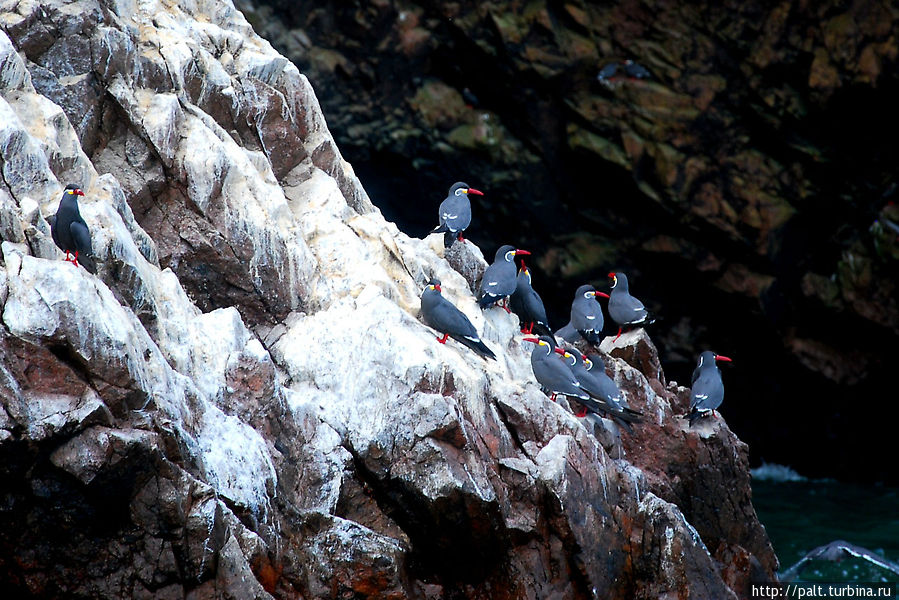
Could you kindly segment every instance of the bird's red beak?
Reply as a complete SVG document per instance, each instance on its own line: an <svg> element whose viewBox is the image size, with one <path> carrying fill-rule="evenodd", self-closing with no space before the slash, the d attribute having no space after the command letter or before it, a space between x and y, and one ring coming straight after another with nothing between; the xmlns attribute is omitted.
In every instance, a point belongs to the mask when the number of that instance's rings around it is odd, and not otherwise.
<svg viewBox="0 0 899 600"><path fill-rule="evenodd" d="M441 292L442 292L442 288L441 285L437 284L434 287L436 291Z"/></svg>
<svg viewBox="0 0 899 600"><path fill-rule="evenodd" d="M588 361L588 357L586 355L582 354L581 357L582 355L582 360L586 361L587 359Z"/></svg>
<svg viewBox="0 0 899 600"><path fill-rule="evenodd" d="M471 194L475 195L484 196L483 192L473 188L469 188L467 192L470 196Z"/></svg>
<svg viewBox="0 0 899 600"><path fill-rule="evenodd" d="M595 296L599 296L607 299L610 298L609 294L607 294L603 292L596 291L595 294Z"/></svg>
<svg viewBox="0 0 899 600"><path fill-rule="evenodd" d="M566 352L567 351L563 349L558 347L556 347L552 350L563 357Z"/></svg>
<svg viewBox="0 0 899 600"><path fill-rule="evenodd" d="M716 361L732 362L732 359L728 357L720 355L716 355L715 358Z"/></svg>
<svg viewBox="0 0 899 600"><path fill-rule="evenodd" d="M539 339L535 337L525 337L521 339L524 341L535 343L539 343Z"/></svg>
<svg viewBox="0 0 899 600"><path fill-rule="evenodd" d="M528 255L532 254L528 251L519 249L517 249L516 248L515 253L516 256L521 255Z"/></svg>
<svg viewBox="0 0 899 600"><path fill-rule="evenodd" d="M609 274L608 272L608 277L610 278L614 278L616 274L614 272L610 272Z"/></svg>
<svg viewBox="0 0 899 600"><path fill-rule="evenodd" d="M84 194L82 190L81 189L77 189L72 192L76 195L80 196L84 196Z"/></svg>

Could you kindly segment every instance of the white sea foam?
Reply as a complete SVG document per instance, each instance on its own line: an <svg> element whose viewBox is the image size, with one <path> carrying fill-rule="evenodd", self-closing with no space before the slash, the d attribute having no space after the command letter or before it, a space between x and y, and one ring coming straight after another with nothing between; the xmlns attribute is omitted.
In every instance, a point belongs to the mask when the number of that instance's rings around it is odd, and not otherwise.
<svg viewBox="0 0 899 600"><path fill-rule="evenodd" d="M789 466L772 463L764 463L760 466L751 470L751 474L752 478L757 480L778 482L799 481L806 481L807 479Z"/></svg>

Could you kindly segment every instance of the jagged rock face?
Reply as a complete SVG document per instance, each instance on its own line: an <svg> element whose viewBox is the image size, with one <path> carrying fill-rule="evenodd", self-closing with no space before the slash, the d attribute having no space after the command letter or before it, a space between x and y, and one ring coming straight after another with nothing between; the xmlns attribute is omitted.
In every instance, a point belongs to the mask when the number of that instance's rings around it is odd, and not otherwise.
<svg viewBox="0 0 899 600"><path fill-rule="evenodd" d="M478 247L461 245L444 259L439 238L411 240L379 214L333 142L307 79L254 33L230 3L85 2L20 3L0 9L0 232L3 252L0 273L0 582L6 594L47 598L574 598L745 598L750 578L772 578L777 561L751 506L745 448L721 421L689 430L680 418L686 391L662 380L655 348L645 335L623 336L611 351L610 366L634 406L652 417L636 436L619 438L605 421L580 421L537 389L514 317L496 308L481 312L470 294L486 264ZM498 357L489 363L452 341L443 346L417 318L420 289L434 275L443 281L444 294L468 315ZM92 231L98 276L60 260L47 226L66 182L82 185L81 211Z"/></svg>
<svg viewBox="0 0 899 600"><path fill-rule="evenodd" d="M892 150L899 132L893 109L899 97L897 14L890 2L686 2L423 2L291 3L278 0L244 0L252 24L316 83L333 132L383 210L410 232L423 232L435 224L433 211L421 210L421 197L438 198L447 182L462 178L488 192L476 200L470 236L487 248L513 242L540 253L533 270L553 323L564 324L571 291L586 281L601 285L608 270L626 270L641 287L642 299L665 318L655 335L665 363L685 380L702 348L725 348L742 360L730 413L770 461L778 459L821 474L895 479L889 468L872 465L864 457L888 449L889 427L856 435L832 414L844 412L845 397L864 397L889 384L887 352L899 330L897 236L874 221L898 214L881 195L895 189ZM595 77L605 63L631 58L649 69L653 79L602 86ZM758 401L788 422L803 420L807 433L759 418ZM795 401L799 395L814 398L814 404Z"/></svg>

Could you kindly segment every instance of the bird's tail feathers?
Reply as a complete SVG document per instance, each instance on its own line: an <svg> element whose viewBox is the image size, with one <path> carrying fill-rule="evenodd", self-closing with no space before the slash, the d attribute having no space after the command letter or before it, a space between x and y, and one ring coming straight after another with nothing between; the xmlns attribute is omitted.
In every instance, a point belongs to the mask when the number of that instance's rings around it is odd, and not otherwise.
<svg viewBox="0 0 899 600"><path fill-rule="evenodd" d="M496 360L496 356L490 348L485 345L480 339L474 340L461 336L451 336L459 342L469 347L482 357L494 360Z"/></svg>
<svg viewBox="0 0 899 600"><path fill-rule="evenodd" d="M78 264L82 266L90 273L96 275L97 269L94 255L80 254L77 259Z"/></svg>
<svg viewBox="0 0 899 600"><path fill-rule="evenodd" d="M700 409L693 407L690 412L686 414L681 417L689 420L689 426L692 427L695 422L700 419L712 413L710 410Z"/></svg>

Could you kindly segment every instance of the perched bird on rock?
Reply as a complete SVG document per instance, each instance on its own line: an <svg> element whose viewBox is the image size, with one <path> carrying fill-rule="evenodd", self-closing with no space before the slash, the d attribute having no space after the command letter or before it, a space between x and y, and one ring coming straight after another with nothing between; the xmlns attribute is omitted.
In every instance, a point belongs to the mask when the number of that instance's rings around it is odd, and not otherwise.
<svg viewBox="0 0 899 600"><path fill-rule="evenodd" d="M462 233L471 223L471 207L468 194L483 195L481 191L472 188L463 182L457 182L450 188L447 196L440 205L438 213L440 224L430 233L444 233L444 242L445 248L449 248L456 240L463 241Z"/></svg>
<svg viewBox="0 0 899 600"><path fill-rule="evenodd" d="M628 80L633 81L651 78L651 73L643 66L629 59L619 62L612 62L607 64L601 68L597 76L597 80L602 84L609 87L619 83L623 80Z"/></svg>
<svg viewBox="0 0 899 600"><path fill-rule="evenodd" d="M80 263L89 273L96 274L96 268L93 257L90 232L86 223L80 215L77 198L84 195L83 191L76 185L70 183L65 189L56 214L46 219L50 225L52 238L56 245L67 254L65 260L71 262L76 266Z"/></svg>
<svg viewBox="0 0 899 600"><path fill-rule="evenodd" d="M530 255L528 251L518 249L510 245L504 245L497 250L493 263L486 268L482 278L478 302L482 309L509 297L515 291L517 282L514 258L518 255ZM510 312L509 307L504 307L505 311Z"/></svg>
<svg viewBox="0 0 899 600"><path fill-rule="evenodd" d="M548 322L544 305L542 300L538 293L533 289L531 275L523 259L521 260L521 268L518 273L515 292L510 297L510 306L512 311L519 316L522 328L521 333L533 334L536 328L538 335L552 335Z"/></svg>
<svg viewBox="0 0 899 600"><path fill-rule="evenodd" d="M688 419L691 426L697 420L712 413L721 405L724 395L724 388L720 372L717 366L716 361L732 362L730 358L709 351L705 351L700 354L697 366L692 375L691 398L690 412L683 417Z"/></svg>
<svg viewBox="0 0 899 600"><path fill-rule="evenodd" d="M585 417L588 410L598 414L610 417L629 431L634 432L630 424L641 422L642 413L632 410L625 406L626 401L615 383L606 374L603 365L595 372L591 371L593 364L586 356L556 348L556 352L561 354L565 362L578 381L580 385L591 397L591 401L581 401L583 411L575 415L579 417ZM602 365L602 359L596 356L597 361Z"/></svg>
<svg viewBox="0 0 899 600"><path fill-rule="evenodd" d="M467 346L483 357L496 360L496 356L481 340L475 328L466 316L451 303L443 297L440 281L436 279L431 279L421 295L421 312L424 322L437 331L443 334L443 338L437 337L439 343L444 344L449 336Z"/></svg>
<svg viewBox="0 0 899 600"><path fill-rule="evenodd" d="M531 353L531 364L535 377L540 385L551 393L551 400L555 401L558 394L576 398L580 401L589 401L590 397L580 386L577 380L568 367L554 353L556 345L551 336L542 336L538 337L525 337L523 340L537 344Z"/></svg>
<svg viewBox="0 0 899 600"><path fill-rule="evenodd" d="M571 343L583 339L594 345L599 344L602 338L602 331L604 320L601 305L594 299L597 295L608 298L607 294L596 291L591 285L582 285L576 291L571 307L569 323L557 331L555 335Z"/></svg>
<svg viewBox="0 0 899 600"><path fill-rule="evenodd" d="M612 272L608 274L611 281L611 292L608 305L609 314L612 319L619 327L616 340L620 337L623 327L640 326L650 324L654 321L649 319L649 314L642 303L630 294L626 274Z"/></svg>

